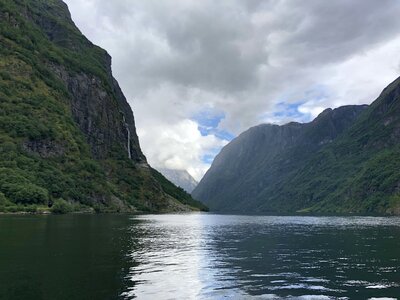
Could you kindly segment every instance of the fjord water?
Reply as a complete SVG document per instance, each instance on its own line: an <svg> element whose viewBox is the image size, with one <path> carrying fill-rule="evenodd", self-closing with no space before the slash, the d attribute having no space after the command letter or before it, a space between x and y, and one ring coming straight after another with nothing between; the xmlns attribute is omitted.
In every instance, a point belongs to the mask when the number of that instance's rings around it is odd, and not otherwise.
<svg viewBox="0 0 400 300"><path fill-rule="evenodd" d="M204 214L189 214L185 215L148 215L140 216L118 215L18 216L0 216L0 299L245 299L345 299L398 298L400 293L400 218L362 217L299 217L239 216Z"/></svg>

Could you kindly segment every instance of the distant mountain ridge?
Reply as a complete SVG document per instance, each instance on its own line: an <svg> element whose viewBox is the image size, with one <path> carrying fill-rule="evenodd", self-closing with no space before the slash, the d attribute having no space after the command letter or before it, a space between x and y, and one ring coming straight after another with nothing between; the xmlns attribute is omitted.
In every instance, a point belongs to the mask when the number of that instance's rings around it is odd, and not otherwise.
<svg viewBox="0 0 400 300"><path fill-rule="evenodd" d="M400 213L400 79L397 79L383 91L379 98L369 106L346 106L335 109L327 109L313 121L307 124L291 123L282 126L274 125L260 125L252 128L242 134L226 146L215 159L211 167L192 194L197 199L203 202L215 211L238 212L292 213L298 211L332 213Z"/></svg>
<svg viewBox="0 0 400 300"><path fill-rule="evenodd" d="M186 191L186 192L190 193L194 190L198 183L186 170L180 170L161 168L159 169L158 169L160 173L164 175L166 178L179 187L180 187Z"/></svg>

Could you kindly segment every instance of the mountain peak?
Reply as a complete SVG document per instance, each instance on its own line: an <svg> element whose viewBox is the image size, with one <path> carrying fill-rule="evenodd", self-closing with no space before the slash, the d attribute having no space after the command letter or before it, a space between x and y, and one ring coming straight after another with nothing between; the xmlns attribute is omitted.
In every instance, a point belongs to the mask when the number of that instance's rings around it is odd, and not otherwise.
<svg viewBox="0 0 400 300"><path fill-rule="evenodd" d="M162 168L161 168L157 170L159 170L161 174L163 174L166 178L179 187L180 187L186 191L186 192L190 193L194 190L198 183L188 172L187 170L170 169Z"/></svg>

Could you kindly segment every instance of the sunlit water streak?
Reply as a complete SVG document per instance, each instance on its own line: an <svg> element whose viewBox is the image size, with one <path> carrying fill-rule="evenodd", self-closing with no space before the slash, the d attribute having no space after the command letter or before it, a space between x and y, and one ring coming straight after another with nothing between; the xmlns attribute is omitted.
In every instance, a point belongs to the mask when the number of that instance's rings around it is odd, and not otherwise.
<svg viewBox="0 0 400 300"><path fill-rule="evenodd" d="M129 269L127 278L132 284L122 295L125 299L209 299L353 299L356 295L360 300L375 297L395 297L400 295L400 234L400 218L352 217L281 217L259 216L236 216L201 214L189 215L152 215L136 217L141 221L130 229L136 243L128 257L137 264Z"/></svg>

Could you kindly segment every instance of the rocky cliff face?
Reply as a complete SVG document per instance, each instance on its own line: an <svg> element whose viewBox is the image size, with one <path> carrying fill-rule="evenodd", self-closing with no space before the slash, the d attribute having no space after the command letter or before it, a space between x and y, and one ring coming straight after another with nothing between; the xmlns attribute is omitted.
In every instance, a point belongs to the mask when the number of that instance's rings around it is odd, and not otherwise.
<svg viewBox="0 0 400 300"><path fill-rule="evenodd" d="M102 70L102 78L97 74L87 73L69 69L67 65L58 64L52 61L47 62L49 68L64 84L70 95L70 104L73 117L89 143L93 154L97 158L104 158L109 157L114 147L118 146L125 149L129 157L139 163L146 163L146 160L140 149L132 111L116 80L112 76L110 55L105 51L95 46L83 37L73 23L67 5L61 1L38 1L35 8L45 10L48 14L38 14L27 6L22 10L25 17L40 28L52 43L63 48L76 52L86 47L94 49L100 66Z"/></svg>
<svg viewBox="0 0 400 300"><path fill-rule="evenodd" d="M85 73L71 74L62 66L53 64L49 67L64 84L71 96L70 99L71 110L74 120L85 135L86 139L90 146L93 156L98 159L104 159L111 156L115 147L123 148L126 152L128 157L132 159L136 162L146 164L146 160L141 151L136 131L133 114L131 109L120 89L118 84L112 77L112 94L105 90L100 79L95 76L89 76Z"/></svg>
<svg viewBox="0 0 400 300"><path fill-rule="evenodd" d="M81 34L72 21L68 8L61 0L5 0L0 2L0 126L0 173L6 176L0 176L0 197L13 205L41 204L46 205L62 199L76 204L96 207L105 210L125 210L166 211L186 210L203 207L186 193L174 186L148 165L140 147L132 111L111 71L111 57L102 49L94 45Z"/></svg>

